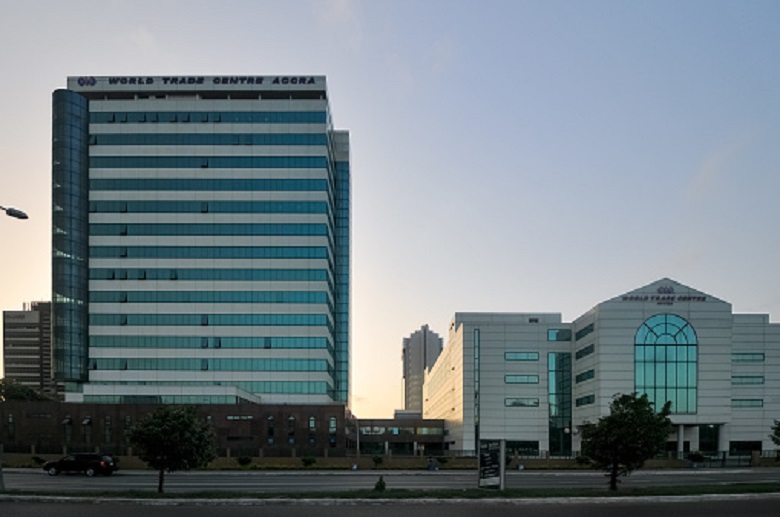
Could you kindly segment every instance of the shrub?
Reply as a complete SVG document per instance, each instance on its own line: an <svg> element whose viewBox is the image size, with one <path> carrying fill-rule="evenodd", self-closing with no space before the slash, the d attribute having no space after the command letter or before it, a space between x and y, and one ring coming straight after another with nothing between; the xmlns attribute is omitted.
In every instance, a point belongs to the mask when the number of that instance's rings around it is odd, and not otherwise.
<svg viewBox="0 0 780 517"><path fill-rule="evenodd" d="M372 457L372 460L374 464L375 469L376 468L383 463L383 457L378 455Z"/></svg>
<svg viewBox="0 0 780 517"><path fill-rule="evenodd" d="M310 467L316 463L316 459L314 457L306 456L308 457L303 457L301 460L304 467Z"/></svg>
<svg viewBox="0 0 780 517"><path fill-rule="evenodd" d="M575 462L579 465L590 465L591 461L589 457L584 455L579 455L575 458Z"/></svg>
<svg viewBox="0 0 780 517"><path fill-rule="evenodd" d="M383 476L380 475L379 479L375 485L374 490L378 492L383 492L386 488L386 484L384 480L383 481Z"/></svg>
<svg viewBox="0 0 780 517"><path fill-rule="evenodd" d="M690 453L689 453L687 457L688 460L694 463L699 463L703 462L705 458L703 454L701 452L695 451Z"/></svg>
<svg viewBox="0 0 780 517"><path fill-rule="evenodd" d="M236 458L238 465L242 467L246 467L251 464L251 457L247 456L240 456Z"/></svg>

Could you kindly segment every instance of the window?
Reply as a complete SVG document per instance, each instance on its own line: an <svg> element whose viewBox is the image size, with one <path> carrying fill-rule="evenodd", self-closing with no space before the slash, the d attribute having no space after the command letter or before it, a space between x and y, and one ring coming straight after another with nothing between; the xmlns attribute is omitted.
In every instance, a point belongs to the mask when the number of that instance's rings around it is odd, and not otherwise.
<svg viewBox="0 0 780 517"><path fill-rule="evenodd" d="M106 416L104 419L104 444L108 444L112 443L112 421L110 416Z"/></svg>
<svg viewBox="0 0 780 517"><path fill-rule="evenodd" d="M309 444L316 444L316 419L314 416L310 416L308 424L309 430L308 436Z"/></svg>
<svg viewBox="0 0 780 517"><path fill-rule="evenodd" d="M539 352L505 352L505 361L539 361Z"/></svg>
<svg viewBox="0 0 780 517"><path fill-rule="evenodd" d="M267 416L267 443L270 445L274 443L275 427L275 420L273 416Z"/></svg>
<svg viewBox="0 0 780 517"><path fill-rule="evenodd" d="M743 375L741 376L732 376L732 385L763 385L765 381L764 376L754 375Z"/></svg>
<svg viewBox="0 0 780 517"><path fill-rule="evenodd" d="M765 362L765 353L732 353L732 362Z"/></svg>
<svg viewBox="0 0 780 517"><path fill-rule="evenodd" d="M594 353L595 349L595 345L594 344L590 344L576 351L575 355L575 359L578 360L583 358L589 355Z"/></svg>
<svg viewBox="0 0 780 517"><path fill-rule="evenodd" d="M538 398L505 398L505 407L539 407L539 402L540 402Z"/></svg>
<svg viewBox="0 0 780 517"><path fill-rule="evenodd" d="M289 415L287 425L288 423L288 432L287 430L288 438L288 444L295 444L295 417Z"/></svg>
<svg viewBox="0 0 780 517"><path fill-rule="evenodd" d="M66 444L70 444L72 440L72 433L73 429L72 420L70 417L66 416L62 423L64 436L64 441Z"/></svg>
<svg viewBox="0 0 780 517"><path fill-rule="evenodd" d="M128 438L129 432L132 426L132 420L130 416L126 416L124 420L123 431L123 443L126 447L129 443L129 439Z"/></svg>
<svg viewBox="0 0 780 517"><path fill-rule="evenodd" d="M577 331L575 335L575 340L578 341L593 332L595 328L593 323L590 324Z"/></svg>
<svg viewBox="0 0 780 517"><path fill-rule="evenodd" d="M552 455L563 456L570 456L572 452L572 441L570 433L563 432L566 428L571 429L572 425L572 354L561 352L548 352L548 407L549 425L548 430L549 450Z"/></svg>
<svg viewBox="0 0 780 517"><path fill-rule="evenodd" d="M594 369L590 369L577 375L575 379L576 383L580 383L590 379L592 379L595 377L595 373Z"/></svg>
<svg viewBox="0 0 780 517"><path fill-rule="evenodd" d="M763 408L763 399L732 399L731 408Z"/></svg>
<svg viewBox="0 0 780 517"><path fill-rule="evenodd" d="M571 329L548 329L547 340L555 342L558 341L571 341L572 335Z"/></svg>
<svg viewBox="0 0 780 517"><path fill-rule="evenodd" d="M591 394L591 395L584 396L576 399L575 403L576 407L579 407L592 404L595 403L595 395Z"/></svg>
<svg viewBox="0 0 780 517"><path fill-rule="evenodd" d="M638 329L635 336L635 391L640 394L646 394L658 411L669 400L673 414L695 414L697 410L697 389L698 381L697 338L695 330L686 320L674 314L657 314L647 319Z"/></svg>
<svg viewBox="0 0 780 517"><path fill-rule="evenodd" d="M329 447L335 448L337 444L337 417L330 417L328 421Z"/></svg>
<svg viewBox="0 0 780 517"><path fill-rule="evenodd" d="M92 442L92 421L91 417L87 416L87 417L83 418L81 422L83 436L84 438L84 444L87 446L91 446Z"/></svg>
<svg viewBox="0 0 780 517"><path fill-rule="evenodd" d="M539 375L505 375L505 383L510 384L539 384Z"/></svg>

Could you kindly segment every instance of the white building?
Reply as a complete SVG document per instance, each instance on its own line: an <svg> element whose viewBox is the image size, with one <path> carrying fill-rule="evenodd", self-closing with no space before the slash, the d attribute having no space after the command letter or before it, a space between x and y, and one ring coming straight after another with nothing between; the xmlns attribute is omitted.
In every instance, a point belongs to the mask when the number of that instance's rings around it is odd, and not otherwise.
<svg viewBox="0 0 780 517"><path fill-rule="evenodd" d="M446 419L450 450L474 451L475 439L506 439L512 449L527 453L567 455L580 450L579 426L608 414L610 402L617 393L645 393L659 405L671 400L674 431L668 442L669 451L746 451L775 449L768 435L775 419L780 418L780 324L770 323L767 314L734 314L729 303L669 279L664 279L601 303L571 323L562 323L560 314L517 314L455 313L447 343L425 382L424 417Z"/></svg>

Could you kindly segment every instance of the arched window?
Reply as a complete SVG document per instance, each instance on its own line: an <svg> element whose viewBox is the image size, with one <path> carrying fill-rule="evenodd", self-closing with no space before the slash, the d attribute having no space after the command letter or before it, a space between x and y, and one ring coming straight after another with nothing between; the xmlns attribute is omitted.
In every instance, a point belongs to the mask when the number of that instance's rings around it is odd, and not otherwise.
<svg viewBox="0 0 780 517"><path fill-rule="evenodd" d="M671 401L672 414L694 414L697 410L697 335L692 326L682 317L672 314L657 314L647 319L638 329L635 336L635 391L640 394L647 394L650 401L655 403L656 409L660 409L667 401Z"/></svg>

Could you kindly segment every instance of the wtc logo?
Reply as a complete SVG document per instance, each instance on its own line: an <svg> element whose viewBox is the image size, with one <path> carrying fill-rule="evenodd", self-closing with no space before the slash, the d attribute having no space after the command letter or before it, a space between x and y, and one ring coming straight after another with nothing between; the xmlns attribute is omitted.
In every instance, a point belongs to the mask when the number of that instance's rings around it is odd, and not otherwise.
<svg viewBox="0 0 780 517"><path fill-rule="evenodd" d="M95 77L79 77L77 81L79 86L94 86L96 85L96 81Z"/></svg>
<svg viewBox="0 0 780 517"><path fill-rule="evenodd" d="M674 294L674 288L671 286L662 286L657 289L657 293L660 294Z"/></svg>

